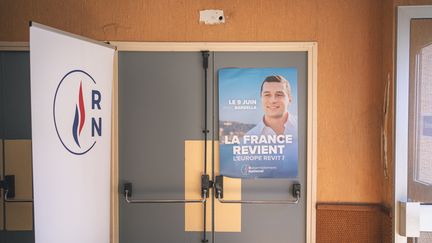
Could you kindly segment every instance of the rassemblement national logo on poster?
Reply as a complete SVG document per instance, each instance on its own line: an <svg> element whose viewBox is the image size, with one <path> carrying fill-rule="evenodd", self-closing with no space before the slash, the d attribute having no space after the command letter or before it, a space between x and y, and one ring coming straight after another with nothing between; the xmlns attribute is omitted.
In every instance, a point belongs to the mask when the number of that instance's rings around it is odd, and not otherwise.
<svg viewBox="0 0 432 243"><path fill-rule="evenodd" d="M82 155L90 151L96 145L97 141L102 135L102 129L103 121L101 115L101 105L102 95L97 87L97 83L90 74L82 70L72 70L64 75L58 85L54 96L53 107L53 114L54 124L59 140L66 150L75 155Z"/></svg>

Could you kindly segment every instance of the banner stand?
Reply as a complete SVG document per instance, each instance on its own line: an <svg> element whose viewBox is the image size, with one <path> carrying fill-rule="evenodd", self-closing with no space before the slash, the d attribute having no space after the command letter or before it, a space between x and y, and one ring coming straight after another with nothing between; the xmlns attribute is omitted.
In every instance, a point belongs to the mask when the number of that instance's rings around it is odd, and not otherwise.
<svg viewBox="0 0 432 243"><path fill-rule="evenodd" d="M76 243L110 242L111 156L111 117L113 72L115 47L80 36L59 30L30 21L30 53L31 99L33 178L35 243Z"/></svg>

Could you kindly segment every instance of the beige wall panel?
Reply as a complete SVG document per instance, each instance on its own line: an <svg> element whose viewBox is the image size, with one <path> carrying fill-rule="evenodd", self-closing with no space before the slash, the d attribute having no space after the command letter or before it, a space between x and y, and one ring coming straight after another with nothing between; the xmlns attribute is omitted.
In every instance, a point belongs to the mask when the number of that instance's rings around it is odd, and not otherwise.
<svg viewBox="0 0 432 243"><path fill-rule="evenodd" d="M185 143L185 199L196 199L201 198L200 192L201 190L201 176L203 173L204 141L193 140L187 140ZM215 208L215 232L241 232L241 204L222 204L216 201ZM185 231L203 231L203 206L200 204L185 204ZM224 198L235 200L241 200L241 180L239 179L224 178ZM207 231L211 231L212 227L211 209L212 205L211 199L214 195L210 195L209 200L207 203L207 212L206 225ZM207 172L211 177L211 140L207 144ZM219 148L218 143L215 143L215 175L219 175Z"/></svg>
<svg viewBox="0 0 432 243"><path fill-rule="evenodd" d="M28 199L32 197L32 163L31 144L31 140L5 140L5 151L4 149L5 157L5 175L15 175L15 197L18 199Z"/></svg>
<svg viewBox="0 0 432 243"><path fill-rule="evenodd" d="M51 0L35 1L1 1L0 17L8 21L0 21L0 40L28 41L28 27L26 21L30 18L45 24L89 37L101 40L150 41L317 41L319 48L318 73L318 201L380 202L382 198L383 173L381 160L380 143L382 100L384 84L383 75L383 62L387 68L392 62L388 59L383 59L383 55L394 55L388 51L382 52L388 42L383 43L383 26L388 28L389 18L382 19L390 12L394 21L394 8L384 8L390 4L386 1L366 0L252 0L248 1L234 0L206 1L182 0L177 1L167 0L156 1L146 0L113 0L101 1L70 0L58 1ZM226 24L209 26L198 23L198 14L201 9L223 9L227 18Z"/></svg>
<svg viewBox="0 0 432 243"><path fill-rule="evenodd" d="M6 202L6 230L11 231L28 231L33 229L32 203L14 203Z"/></svg>
<svg viewBox="0 0 432 243"><path fill-rule="evenodd" d="M15 199L32 199L32 169L31 140L5 140L5 151L4 149L5 157L5 175L15 175ZM32 214L32 203L6 203L6 230L31 230L33 217Z"/></svg>

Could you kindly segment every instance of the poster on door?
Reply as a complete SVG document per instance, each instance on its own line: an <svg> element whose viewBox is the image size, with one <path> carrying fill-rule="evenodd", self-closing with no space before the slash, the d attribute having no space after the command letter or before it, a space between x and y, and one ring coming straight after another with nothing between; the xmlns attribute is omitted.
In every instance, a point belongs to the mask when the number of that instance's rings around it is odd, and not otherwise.
<svg viewBox="0 0 432 243"><path fill-rule="evenodd" d="M297 116L298 112L297 97L297 68L226 68L218 70L219 104L219 132L220 154L220 173L225 176L236 178L294 178L298 176L298 127Z"/></svg>

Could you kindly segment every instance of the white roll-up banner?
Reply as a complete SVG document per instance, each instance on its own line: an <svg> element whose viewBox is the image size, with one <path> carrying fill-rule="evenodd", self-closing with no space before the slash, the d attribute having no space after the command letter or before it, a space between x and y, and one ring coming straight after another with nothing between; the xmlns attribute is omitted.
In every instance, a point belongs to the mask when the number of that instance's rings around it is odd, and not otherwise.
<svg viewBox="0 0 432 243"><path fill-rule="evenodd" d="M31 24L30 31L31 96L34 209L35 243L108 243L110 239L110 171L111 149L111 101L113 73L114 48L104 44L34 23Z"/></svg>

